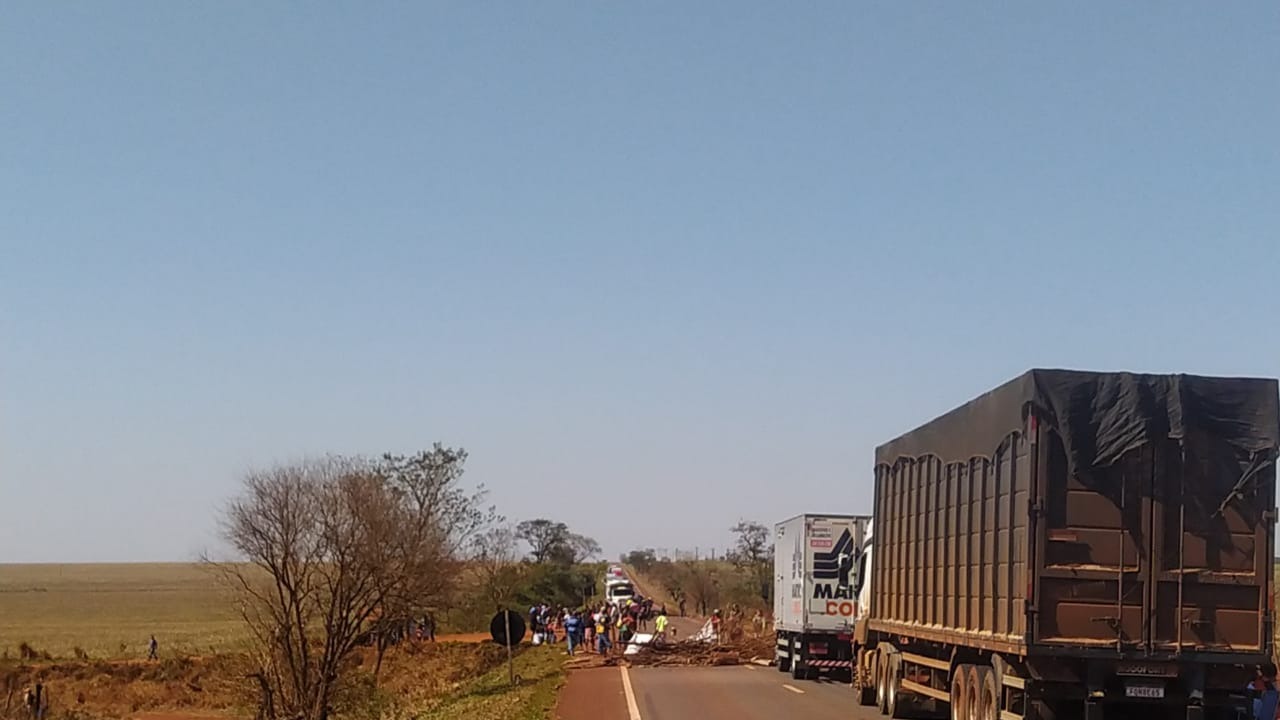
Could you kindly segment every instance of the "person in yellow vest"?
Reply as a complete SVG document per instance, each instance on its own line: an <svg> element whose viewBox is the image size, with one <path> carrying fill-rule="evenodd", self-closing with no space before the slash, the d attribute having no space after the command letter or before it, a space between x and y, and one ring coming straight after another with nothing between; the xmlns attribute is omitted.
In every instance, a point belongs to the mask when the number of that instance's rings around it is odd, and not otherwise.
<svg viewBox="0 0 1280 720"><path fill-rule="evenodd" d="M659 643L665 642L666 630L669 623L664 606L660 611L655 621L655 628L656 632L655 641Z"/></svg>

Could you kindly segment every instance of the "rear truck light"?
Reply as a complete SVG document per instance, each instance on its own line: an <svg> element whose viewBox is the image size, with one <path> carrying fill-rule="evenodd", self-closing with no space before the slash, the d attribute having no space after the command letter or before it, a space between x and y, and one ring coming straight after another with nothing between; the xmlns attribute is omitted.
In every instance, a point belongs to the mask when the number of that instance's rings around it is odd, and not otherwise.
<svg viewBox="0 0 1280 720"><path fill-rule="evenodd" d="M847 642L851 640L852 636L846 633L842 633L837 635L837 639L842 642Z"/></svg>

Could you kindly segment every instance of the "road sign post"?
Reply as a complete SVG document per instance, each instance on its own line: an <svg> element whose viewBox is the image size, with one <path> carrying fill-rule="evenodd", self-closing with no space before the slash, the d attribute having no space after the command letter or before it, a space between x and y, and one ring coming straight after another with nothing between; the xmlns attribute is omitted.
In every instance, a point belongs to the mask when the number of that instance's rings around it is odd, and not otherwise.
<svg viewBox="0 0 1280 720"><path fill-rule="evenodd" d="M509 683L514 686L515 680L511 635L510 610L503 610L503 614L505 626L505 632L504 632L508 663L509 677Z"/></svg>
<svg viewBox="0 0 1280 720"><path fill-rule="evenodd" d="M492 639L497 643L506 647L508 663L509 680L512 685L516 684L517 678L514 672L514 646L518 645L523 638L526 629L523 619L509 610L499 610L491 620L490 629Z"/></svg>

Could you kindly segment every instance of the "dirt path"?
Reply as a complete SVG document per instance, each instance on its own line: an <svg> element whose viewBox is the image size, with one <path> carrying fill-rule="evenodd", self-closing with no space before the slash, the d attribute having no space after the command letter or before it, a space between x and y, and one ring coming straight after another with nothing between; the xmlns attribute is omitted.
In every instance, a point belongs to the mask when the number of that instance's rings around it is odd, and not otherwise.
<svg viewBox="0 0 1280 720"><path fill-rule="evenodd" d="M678 606L672 597L632 565L623 565L624 571L639 594L652 599L659 605L666 604L669 610L673 610Z"/></svg>
<svg viewBox="0 0 1280 720"><path fill-rule="evenodd" d="M660 605L665 603L668 611L671 631L675 639L681 639L689 637L699 631L705 622L705 618L692 616L686 617L679 617L676 604L667 593L659 591L658 585L650 580L630 565L625 565L624 570L640 594L654 599Z"/></svg>

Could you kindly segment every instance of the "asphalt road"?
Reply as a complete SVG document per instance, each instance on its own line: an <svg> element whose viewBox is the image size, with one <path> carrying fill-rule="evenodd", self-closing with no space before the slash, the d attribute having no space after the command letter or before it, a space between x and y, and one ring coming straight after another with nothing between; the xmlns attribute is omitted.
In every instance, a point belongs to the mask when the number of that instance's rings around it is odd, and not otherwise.
<svg viewBox="0 0 1280 720"><path fill-rule="evenodd" d="M720 667L631 668L625 671L617 668L596 669L572 674L563 694L557 717L563 720L770 720L786 717L802 717L806 720L869 720L882 717L875 709L858 706L851 688L843 684L818 681L795 681L772 667L750 666Z"/></svg>

